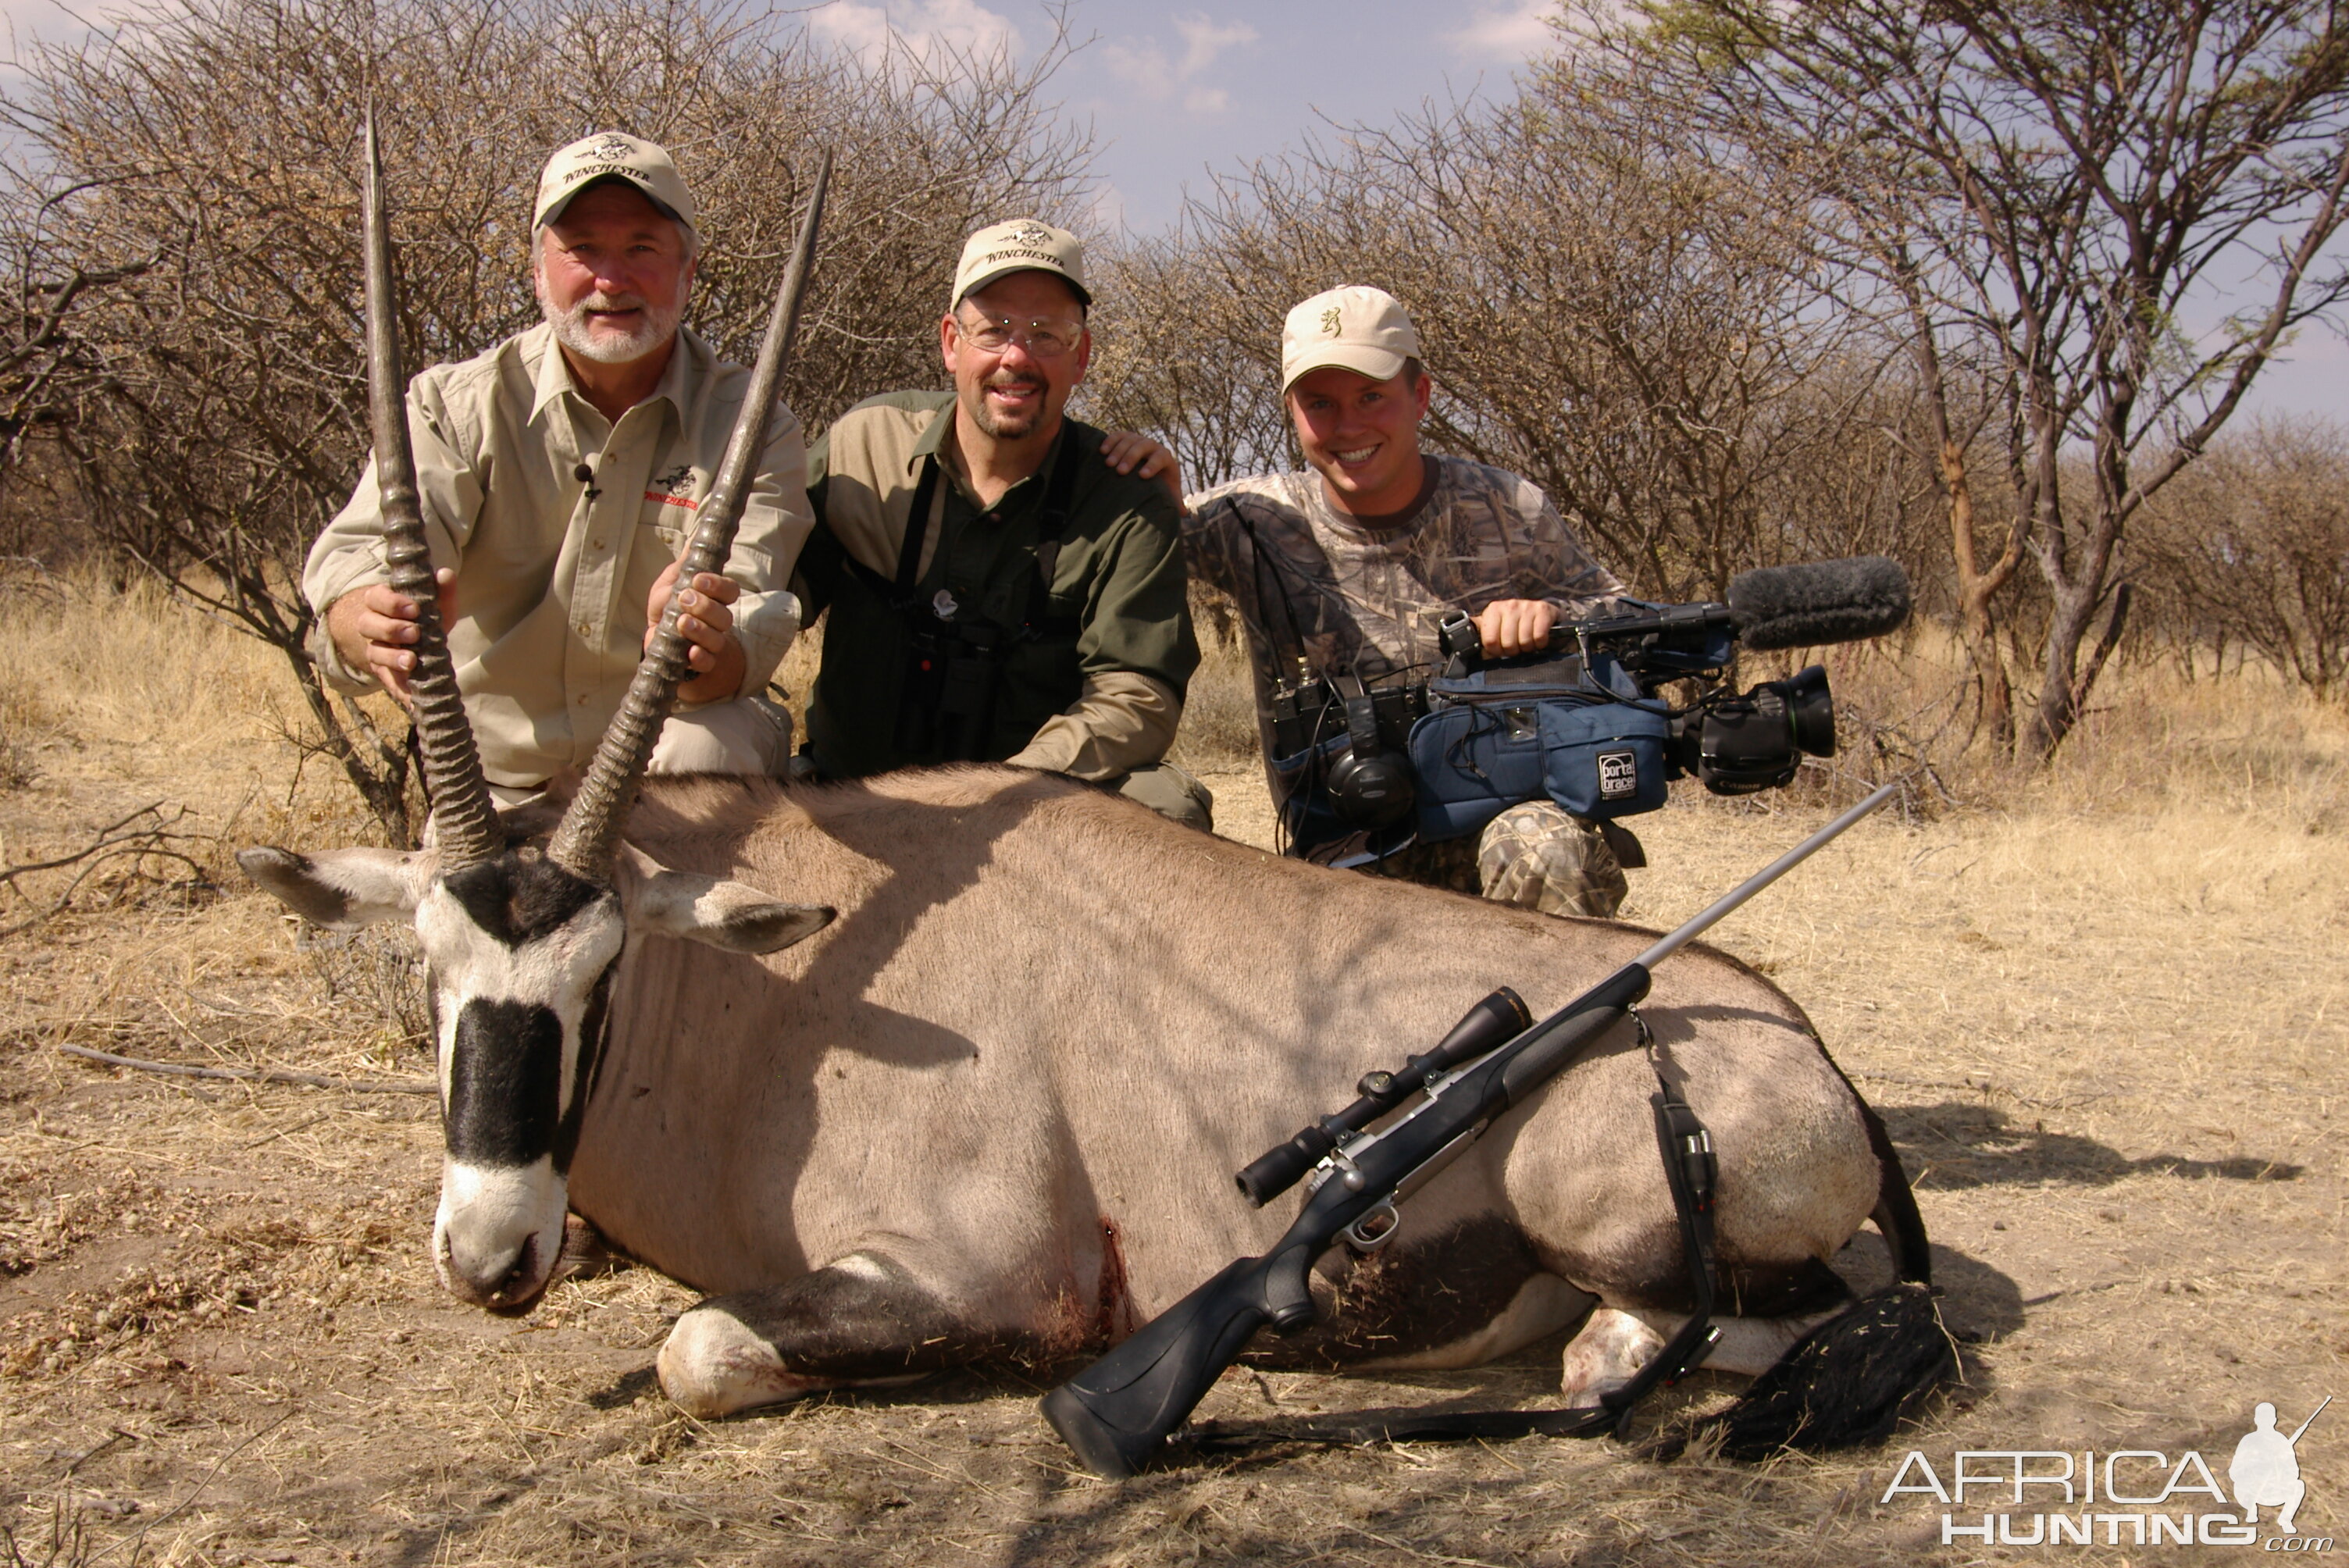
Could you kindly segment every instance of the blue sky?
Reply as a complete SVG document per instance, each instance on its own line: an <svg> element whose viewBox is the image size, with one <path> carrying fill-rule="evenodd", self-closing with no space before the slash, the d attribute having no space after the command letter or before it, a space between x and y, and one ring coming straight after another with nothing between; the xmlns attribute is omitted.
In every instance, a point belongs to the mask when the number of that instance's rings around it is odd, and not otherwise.
<svg viewBox="0 0 2349 1568"><path fill-rule="evenodd" d="M1071 39L1087 40L1053 80L1065 114L1092 123L1099 139L1103 212L1143 231L1164 227L1176 216L1185 184L1200 190L1207 169L1227 170L1279 150L1323 121L1380 122L1422 100L1509 90L1511 75L1550 35L1540 20L1551 0L1499 0L1448 5L1394 0L1357 0L1345 7L1243 5L1216 0L1190 8L1124 0L1074 0L1067 14ZM1030 0L829 0L808 14L812 28L852 47L868 46L888 24L908 36L940 36L964 45L1004 39L1030 55L1052 36L1051 14Z"/></svg>
<svg viewBox="0 0 2349 1568"><path fill-rule="evenodd" d="M1096 137L1100 220L1147 232L1167 226L1180 211L1185 189L1205 190L1208 170L1231 170L1252 160L1274 155L1329 123L1381 123L1425 100L1508 94L1513 72L1545 46L1550 35L1540 20L1553 0L1353 0L1344 6L1201 0L1195 6L1131 0L1073 0L1067 11L1071 36L1089 40L1053 79L1063 113L1091 123ZM1052 38L1052 16L1038 0L823 0L804 11L810 28L843 48L870 47L891 27L910 38L940 37L967 46L1004 42L1029 57ZM2269 367L2253 396L2254 407L2349 417L2349 346L2337 332L2321 326L2305 331L2286 362ZM0 15L24 36L61 36L83 26L56 0L0 0ZM2209 321L2248 301L2206 301ZM84 15L119 7L76 3Z"/></svg>
<svg viewBox="0 0 2349 1568"><path fill-rule="evenodd" d="M1205 191L1209 170L1227 171L1278 152L1330 123L1381 123L1427 100L1508 94L1513 73L1550 42L1542 16L1556 11L1555 0L1354 0L1342 6L1203 0L1195 8L1135 0L1074 0L1067 11L1071 36L1089 41L1053 79L1064 113L1091 121L1097 138L1102 218L1146 232L1166 227L1180 211L1185 190ZM1046 45L1054 32L1050 15L1037 0L830 0L808 13L812 28L847 47L869 46L887 26L910 37L940 36L966 46L1004 39L1027 55ZM2349 345L2332 328L2310 327L2254 386L2250 408L2349 417ZM2199 331L2253 301L2211 298L2188 329Z"/></svg>

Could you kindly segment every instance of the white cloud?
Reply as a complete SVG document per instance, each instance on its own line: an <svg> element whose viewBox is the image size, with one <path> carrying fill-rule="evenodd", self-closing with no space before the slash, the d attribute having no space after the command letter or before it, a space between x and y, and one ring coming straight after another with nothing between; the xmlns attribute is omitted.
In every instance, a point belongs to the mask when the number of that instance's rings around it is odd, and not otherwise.
<svg viewBox="0 0 2349 1568"><path fill-rule="evenodd" d="M912 4L867 3L864 0L833 0L808 14L807 26L813 36L870 63L886 53L893 39L918 56L941 47L958 53L1020 52L1021 39L1009 19L970 0L916 0Z"/></svg>
<svg viewBox="0 0 2349 1568"><path fill-rule="evenodd" d="M1468 59L1518 64L1550 51L1557 39L1547 22L1560 13L1559 0L1505 0L1505 4L1481 6L1466 25L1444 36L1456 53Z"/></svg>
<svg viewBox="0 0 2349 1568"><path fill-rule="evenodd" d="M1260 36L1255 28L1244 23L1215 23L1203 14L1173 16L1172 20L1185 42L1185 56L1178 74L1185 81L1213 64L1216 57L1227 48L1257 41Z"/></svg>
<svg viewBox="0 0 2349 1568"><path fill-rule="evenodd" d="M1255 27L1241 22L1217 22L1197 13L1171 17L1182 43L1179 59L1172 57L1163 41L1148 37L1135 44L1112 42L1102 46L1102 57L1110 73L1150 102L1169 102L1179 93L1185 111L1203 115L1222 113L1231 108L1231 95L1223 88L1195 85L1226 51L1257 40L1260 36Z"/></svg>

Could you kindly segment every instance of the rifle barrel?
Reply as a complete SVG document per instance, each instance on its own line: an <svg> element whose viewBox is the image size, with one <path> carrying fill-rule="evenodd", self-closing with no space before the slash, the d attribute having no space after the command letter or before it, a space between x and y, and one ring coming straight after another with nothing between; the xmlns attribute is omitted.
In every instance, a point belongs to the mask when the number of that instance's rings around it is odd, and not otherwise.
<svg viewBox="0 0 2349 1568"><path fill-rule="evenodd" d="M1685 923L1670 933L1634 961L1640 965L1651 969L1889 799L1900 787L1901 779L1884 785L1765 867Z"/></svg>
<svg viewBox="0 0 2349 1568"><path fill-rule="evenodd" d="M2291 1445L2295 1446L2300 1439L2330 1402L2333 1396L2328 1394L2316 1408L2301 1425L2289 1440Z"/></svg>
<svg viewBox="0 0 2349 1568"><path fill-rule="evenodd" d="M1352 1146L1347 1180L1327 1181L1313 1191L1287 1232L1263 1256L1238 1259L1044 1398L1041 1411L1082 1463L1102 1476L1129 1476L1148 1463L1260 1326L1285 1333L1313 1318L1309 1267L1342 1232L1378 1204L1416 1190L1423 1173L1442 1166L1500 1115L1556 1076L1648 994L1651 965L1660 962L1891 797L1898 784L1879 789L1688 923L1546 1019L1429 1086L1428 1099L1394 1125ZM1486 998L1462 1026L1490 1011L1495 1023L1517 998L1503 991ZM1260 1165L1298 1150L1294 1140L1267 1154ZM1306 1132L1330 1134L1319 1123Z"/></svg>

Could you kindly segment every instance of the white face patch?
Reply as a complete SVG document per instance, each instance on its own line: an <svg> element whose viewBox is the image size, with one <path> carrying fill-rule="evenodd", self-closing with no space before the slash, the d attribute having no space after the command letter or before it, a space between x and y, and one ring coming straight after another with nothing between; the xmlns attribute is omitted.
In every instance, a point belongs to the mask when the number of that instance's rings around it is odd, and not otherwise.
<svg viewBox="0 0 2349 1568"><path fill-rule="evenodd" d="M536 1298L559 1258L564 1222L566 1183L545 1157L522 1169L486 1169L445 1161L440 1201L434 1229L433 1255L445 1288L477 1305L516 1308Z"/></svg>
<svg viewBox="0 0 2349 1568"><path fill-rule="evenodd" d="M568 1108L579 1088L583 1025L597 980L618 957L626 941L626 923L616 900L607 895L589 903L560 927L512 948L479 928L460 901L437 882L419 904L415 924L429 965L436 1001L438 1072L442 1105L449 1105L457 1028L466 1003L475 999L528 1004L549 1008L561 1024L564 1037L557 1106Z"/></svg>
<svg viewBox="0 0 2349 1568"><path fill-rule="evenodd" d="M435 988L438 1070L444 1119L460 1109L467 1118L505 1118L552 1124L581 1092L585 1020L599 982L624 949L626 926L618 901L607 892L586 901L563 923L512 945L478 923L461 901L436 882L419 903L415 920ZM551 1151L515 1167L444 1159L442 1191L434 1229L433 1255L444 1286L461 1298L492 1310L522 1310L538 1296L559 1259L568 1185ZM553 1106L452 1105L459 1028L470 1005L485 1001L550 1013L563 1031Z"/></svg>

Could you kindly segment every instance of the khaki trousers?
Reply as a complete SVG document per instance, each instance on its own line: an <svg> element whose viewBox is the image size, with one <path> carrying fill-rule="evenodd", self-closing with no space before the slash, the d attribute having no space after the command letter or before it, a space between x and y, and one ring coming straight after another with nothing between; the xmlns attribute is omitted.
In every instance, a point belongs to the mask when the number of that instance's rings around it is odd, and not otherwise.
<svg viewBox="0 0 2349 1568"><path fill-rule="evenodd" d="M648 762L647 774L665 775L700 773L783 778L791 751L792 727L790 712L764 696L752 695L673 714L665 723ZM543 782L530 786L491 785L492 798L500 808L529 805L545 793Z"/></svg>

